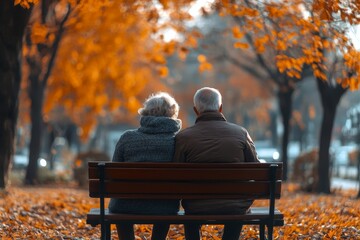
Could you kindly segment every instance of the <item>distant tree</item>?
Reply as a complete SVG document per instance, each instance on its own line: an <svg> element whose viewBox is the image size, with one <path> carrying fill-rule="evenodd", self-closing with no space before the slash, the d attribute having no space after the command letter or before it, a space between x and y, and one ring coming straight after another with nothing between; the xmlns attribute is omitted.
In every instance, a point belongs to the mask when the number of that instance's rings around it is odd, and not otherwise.
<svg viewBox="0 0 360 240"><path fill-rule="evenodd" d="M282 120L284 130L282 135L281 146L282 153L281 156L284 166L283 174L285 180L287 180L288 166L288 145L290 133L290 121L292 114L292 99L297 83L309 72L301 70L307 65L296 65L297 71L284 71L284 62L280 55L285 55L295 59L299 54L300 49L294 42L300 40L296 33L297 28L293 23L293 19L298 17L302 13L293 11L294 6L285 6L280 3L271 3L271 1L244 1L219 1L217 7L220 15L231 16L234 21L230 24L234 39L233 47L241 50L241 54L236 55L228 53L224 54L225 59L231 62L236 66L243 69L254 76L266 85L270 91L275 91L275 95L278 101L278 107ZM246 54L246 58L239 59L237 56Z"/></svg>
<svg viewBox="0 0 360 240"><path fill-rule="evenodd" d="M2 0L0 3L0 86L1 84L0 93L0 178L0 188L5 190L12 156L14 151L14 142L16 131L16 126L18 115L19 98L18 97L20 88L21 76L21 66L22 43L24 32L28 22L32 7L29 3L23 3L23 7L19 5L19 1L9 0Z"/></svg>
<svg viewBox="0 0 360 240"><path fill-rule="evenodd" d="M80 127L81 138L85 139L97 121L98 117L114 114L118 116L122 113L125 120L127 116L136 113L142 102L144 95L148 96L154 89L164 89L161 83L161 78L167 76L168 72L166 65L166 56L175 53L178 49L177 42L165 42L162 35L162 31L170 27L180 28L181 22L190 16L181 8L190 2L163 1L156 7L152 1L118 1L101 2L98 7L80 8L74 12L76 18L68 22L69 30L63 39L58 55L57 63L49 80L44 109L44 114L48 114L56 105L62 105L67 113ZM167 23L162 23L163 19L160 20L160 10L172 14Z"/></svg>
<svg viewBox="0 0 360 240"><path fill-rule="evenodd" d="M175 52L176 44L164 42L159 32L166 28L180 26L182 21L188 18L188 14L181 10L184 5L191 3L191 1L184 1L180 4L175 1L161 1L160 5L155 6L153 2L143 1L102 1L89 3L69 1L43 1L35 6L26 40L27 46L25 56L29 82L27 86L31 104L31 134L29 163L24 183L31 184L36 183L38 166L37 161L40 153L41 133L43 126L43 114L49 121L50 111L61 105L76 124L80 126L80 132L83 139L87 138L92 128L100 117L120 110L123 115L133 114L140 106L138 99L142 92L150 90L149 86L157 85L151 82L159 82L160 77L167 75L165 55ZM160 15L159 11L167 12L171 15L171 20L177 20L176 24L160 23Z"/></svg>
<svg viewBox="0 0 360 240"><path fill-rule="evenodd" d="M333 127L336 114L336 110L341 99L347 90L355 90L360 88L360 70L359 66L360 52L354 46L352 41L347 35L351 30L351 26L359 23L360 3L357 1L353 3L348 2L342 3L335 1L325 1L319 0L309 4L305 4L305 8L309 14L306 23L302 25L301 33L305 35L310 35L303 44L304 61L311 64L320 95L323 112L323 116L320 130L318 171L319 181L317 188L317 192L326 193L330 193L330 158L329 151Z"/></svg>
<svg viewBox="0 0 360 240"><path fill-rule="evenodd" d="M234 41L227 30L231 25L231 19L227 18L220 18L215 14L211 14L202 19L202 26L203 36L199 42L199 50L201 54L198 58L200 63L198 68L202 70L201 62L204 57L202 54L206 55L206 62L212 63L212 73L208 73L206 77L207 81L210 77L214 78L214 84L221 88L224 95L224 101L227 102L227 106L224 110L230 121L237 122L244 124L247 128L258 129L264 133L269 129L265 128L261 128L255 124L260 122L269 127L270 121L269 113L271 106L269 99L272 95L273 87L269 82L265 81L264 73L262 68L254 63L253 65L249 64L247 68L243 62L251 63L251 57L244 51L234 53L233 47ZM257 133L254 130L253 135ZM251 111L248 109L254 109Z"/></svg>
<svg viewBox="0 0 360 240"><path fill-rule="evenodd" d="M172 87L176 89L176 95L182 106L182 111L186 111L189 116L186 120L186 124L193 124L195 116L192 107L192 97L196 90L204 85L216 87L223 93L224 113L229 121L235 122L250 128L253 136L258 132L266 133L270 135L267 127L270 120L268 113L270 105L268 99L270 96L268 88L264 88L261 81L257 82L254 76L250 75L245 71L224 60L224 52L233 51L233 43L226 32L227 25L226 19L220 18L215 14L210 14L196 20L196 24L189 29L196 37L193 44L188 44L189 53L184 59L179 56L172 56L168 61L168 66L170 70L169 81ZM259 70L255 65L254 71Z"/></svg>
<svg viewBox="0 0 360 240"><path fill-rule="evenodd" d="M217 1L225 13L243 21L246 20L246 24L242 24L234 33L238 36L239 42L233 46L243 48L253 47L259 53L263 53L268 47L272 47L276 52L276 57L272 58L276 65L279 72L291 80L288 86L292 87L294 82L304 74L304 67L310 66L317 81L324 113L320 136L319 157L319 183L317 192L330 193L330 184L329 175L330 165L329 148L336 108L341 97L347 89L359 89L359 74L360 70L357 63L359 59L359 53L355 48L347 35L350 26L359 23L359 13L360 5L358 1L352 2L329 1L319 0L310 2L302 0L270 1L254 1L250 0L228 1ZM250 32L257 37L254 43L241 41L248 38ZM282 87L279 92L291 93ZM272 23L274 27L269 29L267 23ZM264 36L255 35L262 31ZM259 59L261 64L263 60Z"/></svg>
<svg viewBox="0 0 360 240"><path fill-rule="evenodd" d="M29 153L29 161L24 182L27 184L32 184L36 183L37 178L38 160L40 153L44 126L43 122L42 109L47 83L54 65L61 40L65 30L65 25L71 13L71 4L64 2L43 0L35 6L31 17L29 30L26 33L26 48L25 59L28 66L28 91L30 102L30 111L31 127Z"/></svg>

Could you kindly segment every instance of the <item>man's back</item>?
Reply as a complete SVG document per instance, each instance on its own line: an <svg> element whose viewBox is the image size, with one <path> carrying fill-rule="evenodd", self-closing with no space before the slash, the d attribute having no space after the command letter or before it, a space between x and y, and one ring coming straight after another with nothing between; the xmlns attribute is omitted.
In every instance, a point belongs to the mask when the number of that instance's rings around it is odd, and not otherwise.
<svg viewBox="0 0 360 240"><path fill-rule="evenodd" d="M256 152L252 141L247 131L243 127L227 122L223 115L219 112L205 112L198 117L194 126L188 128L181 131L176 137L176 146L175 150L174 161L179 162L258 162Z"/></svg>

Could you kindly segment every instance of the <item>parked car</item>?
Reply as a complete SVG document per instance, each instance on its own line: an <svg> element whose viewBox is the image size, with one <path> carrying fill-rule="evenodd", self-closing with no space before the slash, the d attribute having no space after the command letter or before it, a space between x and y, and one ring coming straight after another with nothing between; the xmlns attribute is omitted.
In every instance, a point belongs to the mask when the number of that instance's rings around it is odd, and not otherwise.
<svg viewBox="0 0 360 240"><path fill-rule="evenodd" d="M258 158L266 161L267 162L273 162L280 161L280 154L278 150L269 143L271 142L265 141L256 141L254 142L258 157Z"/></svg>
<svg viewBox="0 0 360 240"><path fill-rule="evenodd" d="M352 145L344 145L332 148L331 155L332 164L333 170L333 174L338 177L347 178L356 178L356 167L357 159L356 155L357 151L357 147L358 146L350 144Z"/></svg>
<svg viewBox="0 0 360 240"><path fill-rule="evenodd" d="M333 152L333 161L334 167L341 166L348 166L352 165L352 163L351 159L352 153L356 151L357 147L356 145L343 145L345 146L340 146L334 149Z"/></svg>
<svg viewBox="0 0 360 240"><path fill-rule="evenodd" d="M74 179L78 184L81 187L86 187L88 180L88 162L91 161L109 161L111 160L109 156L106 153L98 151L87 151L89 152L84 152L80 153L75 157L73 165L73 175Z"/></svg>
<svg viewBox="0 0 360 240"><path fill-rule="evenodd" d="M29 158L27 155L20 153L16 153L13 157L13 168L16 169L24 169L26 168L28 164Z"/></svg>
<svg viewBox="0 0 360 240"><path fill-rule="evenodd" d="M23 150L17 150L13 157L13 161L12 165L13 169L26 169L28 165L29 159L29 157L27 151ZM47 165L47 160L41 157L38 159L38 163L39 167L46 167Z"/></svg>

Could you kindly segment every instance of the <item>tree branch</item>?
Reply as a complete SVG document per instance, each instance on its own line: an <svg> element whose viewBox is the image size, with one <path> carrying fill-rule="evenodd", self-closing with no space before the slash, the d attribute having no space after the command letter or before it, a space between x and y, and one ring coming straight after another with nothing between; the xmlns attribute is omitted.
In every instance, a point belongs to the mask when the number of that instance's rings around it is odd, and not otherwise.
<svg viewBox="0 0 360 240"><path fill-rule="evenodd" d="M259 79L262 79L267 78L261 74L257 71L256 70L253 65L248 65L241 62L237 59L233 57L226 53L224 53L223 56L223 58L231 63L236 66L244 70L250 74L254 76Z"/></svg>
<svg viewBox="0 0 360 240"><path fill-rule="evenodd" d="M68 4L68 10L63 19L60 23L59 28L58 34L56 36L51 49L53 49L53 51L49 60L46 72L43 78L42 85L43 87L46 86L48 79L51 73L51 71L55 62L56 57L61 39L63 34L65 30L65 28L64 26L70 15L71 11L71 6L72 5Z"/></svg>
<svg viewBox="0 0 360 240"><path fill-rule="evenodd" d="M277 74L266 64L265 60L262 55L258 53L256 47L255 47L253 38L249 33L245 33L245 37L247 41L250 45L252 49L255 54L256 58L260 65L264 68L271 78L276 84L279 84L279 82L277 78ZM235 17L232 18L240 25L243 26L244 24L243 19L235 16Z"/></svg>

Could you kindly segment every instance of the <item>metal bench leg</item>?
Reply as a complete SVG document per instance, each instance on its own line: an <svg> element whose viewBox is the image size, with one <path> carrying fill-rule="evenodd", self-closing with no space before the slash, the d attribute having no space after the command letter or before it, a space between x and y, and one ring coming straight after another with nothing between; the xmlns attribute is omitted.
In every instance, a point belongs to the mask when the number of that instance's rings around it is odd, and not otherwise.
<svg viewBox="0 0 360 240"><path fill-rule="evenodd" d="M111 240L111 224L106 224L106 240Z"/></svg>
<svg viewBox="0 0 360 240"><path fill-rule="evenodd" d="M260 240L265 240L265 225L264 224L260 224L259 228L260 226Z"/></svg>
<svg viewBox="0 0 360 240"><path fill-rule="evenodd" d="M104 223L102 224L101 224L100 228L101 226L101 240L106 240L106 227Z"/></svg>
<svg viewBox="0 0 360 240"><path fill-rule="evenodd" d="M273 225L271 224L272 225L268 225L268 240L273 240Z"/></svg>

